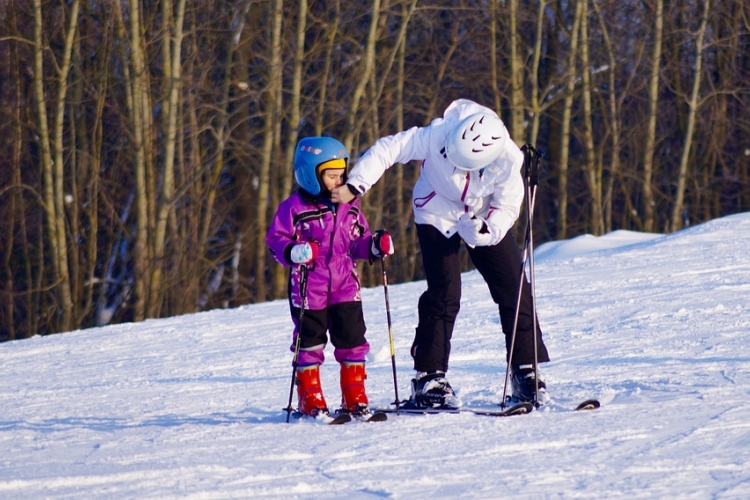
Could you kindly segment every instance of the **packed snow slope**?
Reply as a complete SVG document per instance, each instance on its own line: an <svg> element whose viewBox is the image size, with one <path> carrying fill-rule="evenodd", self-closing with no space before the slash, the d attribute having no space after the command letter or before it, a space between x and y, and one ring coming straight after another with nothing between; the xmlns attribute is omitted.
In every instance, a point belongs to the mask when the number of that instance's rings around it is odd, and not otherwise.
<svg viewBox="0 0 750 500"><path fill-rule="evenodd" d="M526 416L496 418L462 414L392 417L388 422L323 426L310 421L284 422L291 375L290 320L285 300L134 324L126 324L0 344L0 499L298 498L312 499L429 498L750 498L750 213L721 218L665 237L620 231L599 238L587 237L540 246L536 255L537 297L542 328L553 360L542 369L554 403ZM505 369L498 313L479 275L465 273L462 306L456 327L449 379L467 406L492 406L501 400ZM362 293L372 351L367 385L373 406L385 406L395 398L383 290L379 286ZM416 323L416 301L426 284L418 282L389 287L400 396L408 396L412 365L408 352ZM338 371L330 348L321 376L330 405L339 400ZM587 397L598 397L604 405L597 411L577 413L565 410Z"/></svg>

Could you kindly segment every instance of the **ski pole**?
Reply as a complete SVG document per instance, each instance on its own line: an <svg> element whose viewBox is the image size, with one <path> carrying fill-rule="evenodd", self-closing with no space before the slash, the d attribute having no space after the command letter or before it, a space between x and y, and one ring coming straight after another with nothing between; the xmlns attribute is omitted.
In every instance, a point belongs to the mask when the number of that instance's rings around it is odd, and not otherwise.
<svg viewBox="0 0 750 500"><path fill-rule="evenodd" d="M381 261L383 281L388 329L393 376L395 397L396 411L397 415L400 414L400 405L398 393L397 372L396 368L395 351L392 329L391 313L390 312L388 288L386 267L385 260L385 256L381 255L380 259Z"/></svg>
<svg viewBox="0 0 750 500"><path fill-rule="evenodd" d="M298 332L295 341L293 361L292 365L293 367L289 396L288 405L286 409L287 413L286 422L290 422L290 417L292 410L292 403L294 388L296 381L296 371L300 348L303 322L305 309L307 281L307 266L303 264L304 265L300 265L300 291L301 305L299 319Z"/></svg>
<svg viewBox="0 0 750 500"><path fill-rule="evenodd" d="M501 407L505 406L509 376L514 350L524 283L526 263L529 258L531 281L530 285L531 297L531 306L533 322L534 347L535 359L534 365L536 385L536 396L538 399L537 340L536 308L534 292L533 255L533 239L532 235L533 229L533 213L538 182L538 167L541 155L532 145L526 144L521 148L524 153L524 182L526 190L526 205L527 221L521 263L517 299L505 377L504 387Z"/></svg>
<svg viewBox="0 0 750 500"><path fill-rule="evenodd" d="M529 248L528 252L529 262L530 298L531 303L534 358L535 392L535 406L540 407L539 396L538 346L538 330L535 287L534 249L533 232L533 218L535 197L538 184L538 168L541 158L541 154L529 144L528 152L530 153L527 176L528 181L526 209L529 214L528 221L528 234Z"/></svg>

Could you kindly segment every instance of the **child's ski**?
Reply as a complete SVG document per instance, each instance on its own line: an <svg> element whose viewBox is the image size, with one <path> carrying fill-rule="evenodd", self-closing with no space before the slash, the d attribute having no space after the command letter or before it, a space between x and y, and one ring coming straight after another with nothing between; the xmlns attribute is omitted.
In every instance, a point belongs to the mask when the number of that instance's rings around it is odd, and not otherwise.
<svg viewBox="0 0 750 500"><path fill-rule="evenodd" d="M349 422L353 419L349 414L343 413L339 413L333 417L327 416L331 420L326 422L329 425L339 425L344 424Z"/></svg>
<svg viewBox="0 0 750 500"><path fill-rule="evenodd" d="M385 421L389 418L385 412L377 410L371 413L359 414L355 413L351 415L357 420L364 422L380 422Z"/></svg>
<svg viewBox="0 0 750 500"><path fill-rule="evenodd" d="M371 413L353 413L338 411L332 414L328 414L322 413L316 416L313 416L294 411L291 416L296 419L302 419L327 425L339 425L348 423L354 420L362 422L380 422L385 421L389 418L386 413L382 411L375 411Z"/></svg>
<svg viewBox="0 0 750 500"><path fill-rule="evenodd" d="M302 419L326 425L341 425L350 422L352 419L351 415L347 413L339 413L332 416L325 413L321 413L316 416L301 413L297 411L294 411L291 416L296 419L302 420Z"/></svg>

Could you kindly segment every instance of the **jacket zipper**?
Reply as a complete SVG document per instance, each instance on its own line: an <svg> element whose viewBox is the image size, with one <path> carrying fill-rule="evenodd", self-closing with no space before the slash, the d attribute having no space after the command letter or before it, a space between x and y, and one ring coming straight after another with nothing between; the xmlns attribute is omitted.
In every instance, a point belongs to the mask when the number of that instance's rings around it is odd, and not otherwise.
<svg viewBox="0 0 750 500"><path fill-rule="evenodd" d="M466 172L466 183L463 190L461 197L461 201L465 201L465 198L469 188L470 180L470 172Z"/></svg>
<svg viewBox="0 0 750 500"><path fill-rule="evenodd" d="M333 218L333 226L330 237L329 248L329 265L327 266L329 274L328 280L328 297L330 297L332 292L332 273L330 265L330 258L332 257L334 249L334 241L336 233L338 228L337 223L338 210L332 210Z"/></svg>

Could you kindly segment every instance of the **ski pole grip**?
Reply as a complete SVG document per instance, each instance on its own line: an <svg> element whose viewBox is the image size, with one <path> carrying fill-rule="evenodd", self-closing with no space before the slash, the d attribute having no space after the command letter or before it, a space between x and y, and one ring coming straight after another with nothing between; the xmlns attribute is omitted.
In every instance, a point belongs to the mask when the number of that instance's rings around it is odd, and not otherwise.
<svg viewBox="0 0 750 500"><path fill-rule="evenodd" d="M520 149L524 154L524 176L526 177L529 186L534 186L538 185L539 177L539 165L543 156L543 152L539 151L531 144L527 143Z"/></svg>

